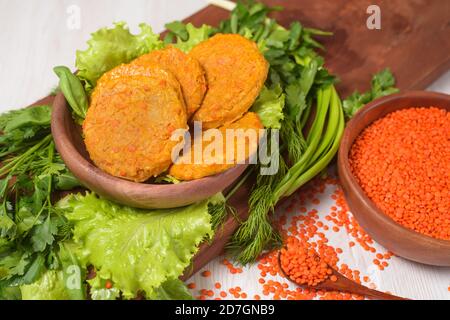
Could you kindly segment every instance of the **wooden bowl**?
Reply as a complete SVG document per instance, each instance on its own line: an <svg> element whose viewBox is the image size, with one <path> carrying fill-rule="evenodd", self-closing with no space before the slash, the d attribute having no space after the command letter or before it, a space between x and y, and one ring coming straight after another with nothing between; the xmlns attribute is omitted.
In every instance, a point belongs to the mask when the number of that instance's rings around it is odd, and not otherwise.
<svg viewBox="0 0 450 320"><path fill-rule="evenodd" d="M401 109L415 107L426 107L431 106L443 108L450 111L450 95L428 92L414 91L401 93L378 99L362 108L347 125L342 139L338 156L338 169L345 196L350 210L364 230L376 241L397 255L413 261L436 266L450 266L450 241L437 239L413 231L397 223L379 209L365 194L350 169L348 155L355 140L364 129L373 122L391 112Z"/></svg>
<svg viewBox="0 0 450 320"><path fill-rule="evenodd" d="M51 128L55 143L57 149L68 168L79 180L86 187L100 195L111 200L122 204L139 208L173 208L188 205L205 199L227 188L244 172L249 164L240 164L220 174L191 181L177 184L149 184L132 182L109 175L95 166L90 159L81 135L81 128L74 122L66 100L62 93L59 93L54 100L52 114Z"/></svg>

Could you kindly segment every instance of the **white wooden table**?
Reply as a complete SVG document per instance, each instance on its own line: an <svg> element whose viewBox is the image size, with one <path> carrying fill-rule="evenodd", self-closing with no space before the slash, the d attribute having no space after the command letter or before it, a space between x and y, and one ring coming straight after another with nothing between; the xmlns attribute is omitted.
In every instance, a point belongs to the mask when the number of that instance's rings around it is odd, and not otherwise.
<svg viewBox="0 0 450 320"><path fill-rule="evenodd" d="M165 23L191 15L207 4L202 0L95 0L50 0L42 1L26 0L22 1L0 0L0 112L25 106L48 94L58 82L51 69L57 65L74 66L76 49L83 49L90 33L104 26L109 26L115 21L127 21L132 31L137 31L139 22L149 22L157 33L163 31ZM450 268L438 268L412 263L400 258L393 258L386 270L375 275L372 280L378 288L403 296L416 299L450 299ZM254 294L261 294L261 286L258 282L259 272L255 266L245 268L243 274L231 275L218 259L204 268L212 271L212 276L207 278L197 274L191 280L197 283L197 289L213 289L215 282L220 282L224 290L238 285L252 298ZM358 249L345 251L340 259L351 267L356 267L363 273L372 273L370 266L373 257ZM450 71L428 88L435 91L450 93ZM333 203L328 194L324 194L321 199L321 205L315 206L320 212L328 210ZM349 241L346 234L340 234L329 239L333 245L343 245ZM78 29L76 21L70 20L79 11L81 20Z"/></svg>

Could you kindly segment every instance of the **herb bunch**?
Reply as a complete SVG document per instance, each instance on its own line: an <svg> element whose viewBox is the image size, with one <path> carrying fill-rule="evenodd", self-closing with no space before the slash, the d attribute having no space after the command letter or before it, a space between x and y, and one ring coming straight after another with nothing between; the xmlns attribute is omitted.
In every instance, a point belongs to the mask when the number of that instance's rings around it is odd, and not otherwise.
<svg viewBox="0 0 450 320"><path fill-rule="evenodd" d="M50 123L51 107L46 105L12 111L0 116L0 129L3 133L0 137L0 202L0 293L9 288L32 283L39 278L46 269L59 269L61 261L58 257L59 247L58 242L71 237L71 228L66 218L52 204L51 194L57 190L69 190L80 185L69 171L56 151L50 130Z"/></svg>

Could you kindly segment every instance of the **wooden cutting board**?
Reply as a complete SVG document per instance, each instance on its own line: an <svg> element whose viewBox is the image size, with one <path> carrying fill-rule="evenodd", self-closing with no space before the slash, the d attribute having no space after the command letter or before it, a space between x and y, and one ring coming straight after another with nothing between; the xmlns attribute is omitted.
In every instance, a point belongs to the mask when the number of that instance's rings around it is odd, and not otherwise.
<svg viewBox="0 0 450 320"><path fill-rule="evenodd" d="M287 26L294 21L300 21L304 26L317 28L333 32L334 36L320 39L326 48L325 56L327 67L341 79L338 88L341 97L345 97L356 89L365 90L369 88L371 75L389 66L398 80L397 86L402 90L413 89L423 89L450 68L450 0L435 0L431 1L421 0L385 0L381 1L363 0L300 0L280 1L268 0L262 2L272 5L280 5L285 7L284 11L275 13L274 16L282 25ZM211 260L223 253L226 243L240 224L231 216L218 231L212 242L203 244L194 259L192 267L188 268L182 279L187 279ZM185 20L197 26L208 24L217 26L219 22L229 16L229 12L213 6L209 6ZM230 200L230 205L235 207L241 220L246 219L248 214L247 200L252 181L239 190ZM369 16L366 11L370 4L377 4L381 10L381 30L369 30L366 26L366 21ZM48 97L38 103L51 103L52 98Z"/></svg>

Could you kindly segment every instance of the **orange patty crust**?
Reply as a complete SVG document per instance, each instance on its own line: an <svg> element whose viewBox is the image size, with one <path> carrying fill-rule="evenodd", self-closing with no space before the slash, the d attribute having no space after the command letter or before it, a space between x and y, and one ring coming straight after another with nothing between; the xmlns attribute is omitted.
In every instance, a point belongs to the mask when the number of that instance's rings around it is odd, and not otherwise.
<svg viewBox="0 0 450 320"><path fill-rule="evenodd" d="M187 121L186 108L179 83L171 73L165 70L134 65L121 65L106 73L101 77L92 95L92 99L83 126L86 147L93 162L101 169L111 175L138 182L142 182L163 172L171 165L171 152L177 142L170 139L174 129L187 129Z"/></svg>
<svg viewBox="0 0 450 320"><path fill-rule="evenodd" d="M208 84L208 90L199 109L194 115L193 120L202 122L205 129L214 128L231 123L241 117L250 108L261 91L268 74L269 65L255 43L242 36L234 34L218 34L194 47L188 55L198 60L205 71Z"/></svg>
<svg viewBox="0 0 450 320"><path fill-rule="evenodd" d="M172 46L168 46L167 48L153 51L134 60L132 64L147 66L155 66L170 71L176 77L180 84L186 104L188 118L195 113L200 106L205 94L207 88L204 70L203 70L198 61L182 52L182 51Z"/></svg>
<svg viewBox="0 0 450 320"><path fill-rule="evenodd" d="M202 154L207 156L211 153L205 151L216 138L212 135L207 138L209 130L203 131L202 140L198 139L193 141L188 152L182 155L175 164L170 167L168 174L180 180L193 180L217 174L227 170L239 163L243 163L256 153L260 137L261 137L259 130L264 128L257 114L248 111L242 118L231 124L218 128L222 138L222 149L216 150L221 154L217 154L213 148L210 156L207 161L204 156L201 163L196 163L194 156L195 150L201 150ZM231 142L231 145L227 144L227 129L235 130L242 129L240 136L237 131L233 131L236 135ZM230 156L227 155L227 150L231 148L234 149ZM197 143L198 149L194 148ZM210 160L210 163L205 162Z"/></svg>

